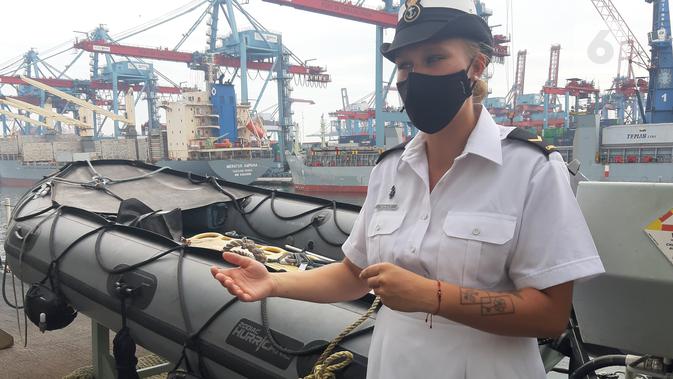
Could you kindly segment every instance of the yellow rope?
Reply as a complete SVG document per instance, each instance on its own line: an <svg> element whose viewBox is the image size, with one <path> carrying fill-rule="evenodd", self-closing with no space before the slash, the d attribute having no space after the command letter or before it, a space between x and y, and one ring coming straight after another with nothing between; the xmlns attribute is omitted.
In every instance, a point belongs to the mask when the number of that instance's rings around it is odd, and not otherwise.
<svg viewBox="0 0 673 379"><path fill-rule="evenodd" d="M302 379L335 379L335 372L347 367L353 361L353 354L348 351L342 351L331 354L332 352L344 338L365 321L376 311L380 303L380 298L376 297L368 311L357 320L343 330L337 337L333 339L323 352L313 367L312 373Z"/></svg>
<svg viewBox="0 0 673 379"><path fill-rule="evenodd" d="M295 271L299 269L299 266L285 260L292 257L292 253L282 248L274 246L259 245L255 244L250 241L244 244L251 254L241 251L241 248L235 248L242 240L236 239L214 232L207 232L193 236L185 241L188 245L215 250L220 252L224 250L239 254L259 261L276 271ZM258 259L253 255L264 256L268 259ZM305 257L312 261L316 259L309 255ZM260 249L253 252L256 249Z"/></svg>
<svg viewBox="0 0 673 379"><path fill-rule="evenodd" d="M313 369L312 373L302 379L334 379L336 376L336 372L348 366L353 361L353 354L348 351L341 351L330 355L324 362L323 364L316 364ZM340 360L342 361L334 364L334 362Z"/></svg>
<svg viewBox="0 0 673 379"><path fill-rule="evenodd" d="M198 234L190 238L190 240L194 240L212 238L221 238L226 237L219 233L211 232L208 232L204 233Z"/></svg>

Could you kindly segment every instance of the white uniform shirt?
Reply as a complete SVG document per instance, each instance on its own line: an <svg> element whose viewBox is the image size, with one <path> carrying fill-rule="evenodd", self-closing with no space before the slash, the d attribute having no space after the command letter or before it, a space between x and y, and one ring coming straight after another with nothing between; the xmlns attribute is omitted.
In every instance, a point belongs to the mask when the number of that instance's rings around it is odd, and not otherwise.
<svg viewBox="0 0 673 379"><path fill-rule="evenodd" d="M533 146L505 138L513 130L496 124L484 108L462 154L429 193L428 166L423 133L419 133L402 152L391 154L372 170L367 197L350 236L343 246L344 253L360 269L379 262L390 262L421 275L465 287L499 291L509 291L528 287L542 289L600 273L604 270L587 226L571 189L566 166L558 152L546 156ZM384 306L378 314L369 354L367 378L471 378L545 378L536 338L500 337L440 317L435 317L432 330L425 324L425 314L396 312Z"/></svg>

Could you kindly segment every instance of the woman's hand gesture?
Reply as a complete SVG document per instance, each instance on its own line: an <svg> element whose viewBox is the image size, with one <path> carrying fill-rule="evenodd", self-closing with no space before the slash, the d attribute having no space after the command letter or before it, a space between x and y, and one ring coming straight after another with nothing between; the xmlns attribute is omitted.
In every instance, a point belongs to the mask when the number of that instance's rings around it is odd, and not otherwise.
<svg viewBox="0 0 673 379"><path fill-rule="evenodd" d="M220 268L215 266L211 267L211 273L215 279L219 281L230 293L245 302L254 302L272 296L275 288L275 282L270 274L264 265L250 258L233 253L225 252L222 258L229 263L239 267L226 269Z"/></svg>

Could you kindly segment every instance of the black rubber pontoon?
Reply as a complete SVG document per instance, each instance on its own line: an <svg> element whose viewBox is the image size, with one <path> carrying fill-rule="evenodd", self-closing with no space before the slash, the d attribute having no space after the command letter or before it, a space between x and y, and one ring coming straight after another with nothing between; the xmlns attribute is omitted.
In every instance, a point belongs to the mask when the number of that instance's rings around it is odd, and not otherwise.
<svg viewBox="0 0 673 379"><path fill-rule="evenodd" d="M296 378L307 375L327 342L368 310L374 298L369 296L356 302L328 305L273 298L268 300L267 317L276 342L290 350L305 350L313 346L312 354L301 356L280 352L273 345L264 329L260 303L242 303L232 298L209 274L210 265L226 265L216 251L189 246L179 238L205 232L225 233L235 231L235 238L244 236L264 245L286 247L306 256L307 250L333 260L343 259L341 247L353 225L360 207L292 194L276 192L182 173L137 162L120 161L74 162L38 184L19 201L7 234L5 249L11 270L28 284L44 280L48 272L69 303L79 311L112 330L120 330L122 304L119 286L132 290L126 302L127 323L135 342L173 362L179 362L183 348L195 372L207 377ZM354 361L338 377L361 378L365 375L367 353L373 319L369 319L340 345L355 355ZM151 212L138 212L133 222L119 214L121 202L145 205ZM161 225L149 232L143 225Z"/></svg>

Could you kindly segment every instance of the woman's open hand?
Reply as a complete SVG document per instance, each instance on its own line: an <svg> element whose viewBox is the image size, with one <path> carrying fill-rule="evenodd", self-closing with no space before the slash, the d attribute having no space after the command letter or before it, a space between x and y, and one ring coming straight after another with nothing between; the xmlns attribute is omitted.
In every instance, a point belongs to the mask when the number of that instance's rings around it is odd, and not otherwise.
<svg viewBox="0 0 673 379"><path fill-rule="evenodd" d="M215 279L219 281L230 293L245 302L254 302L268 297L273 294L275 283L271 275L263 264L247 257L241 256L235 253L225 252L222 258L229 263L238 267L234 268L224 269L214 266L211 267L211 273Z"/></svg>

